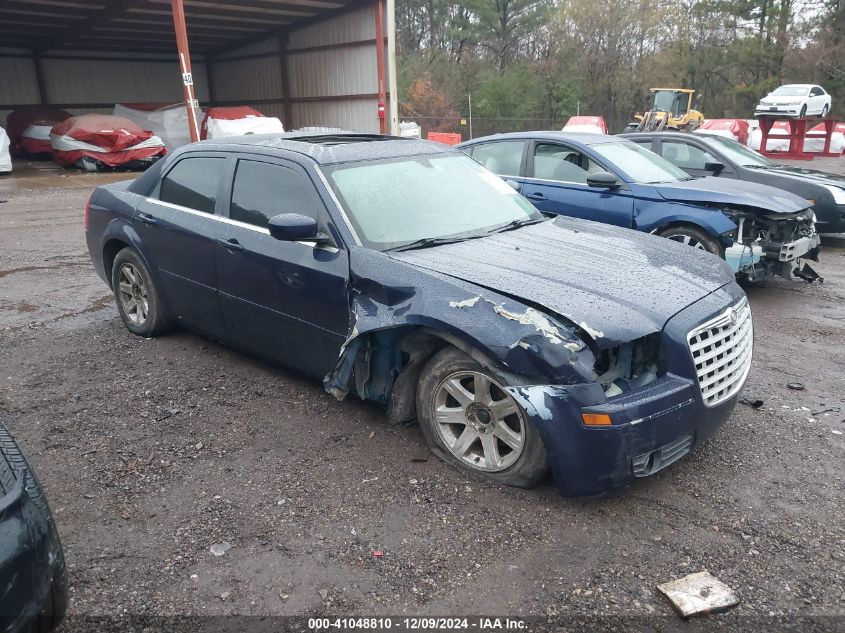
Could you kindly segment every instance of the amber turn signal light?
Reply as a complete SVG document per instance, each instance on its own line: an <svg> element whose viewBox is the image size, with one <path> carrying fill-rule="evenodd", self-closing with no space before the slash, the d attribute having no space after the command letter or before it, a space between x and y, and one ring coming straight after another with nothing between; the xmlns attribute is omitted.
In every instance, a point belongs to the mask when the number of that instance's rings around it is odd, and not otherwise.
<svg viewBox="0 0 845 633"><path fill-rule="evenodd" d="M584 424L590 426L602 426L611 425L612 423L611 417L607 414L603 413L582 413L581 416Z"/></svg>

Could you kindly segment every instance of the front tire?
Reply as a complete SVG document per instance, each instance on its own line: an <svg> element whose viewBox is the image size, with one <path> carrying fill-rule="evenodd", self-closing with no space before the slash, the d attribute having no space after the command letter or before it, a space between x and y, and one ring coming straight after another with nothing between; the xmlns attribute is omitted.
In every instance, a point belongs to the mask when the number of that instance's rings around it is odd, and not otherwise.
<svg viewBox="0 0 845 633"><path fill-rule="evenodd" d="M538 431L515 400L489 372L467 354L450 347L438 352L424 367L417 389L417 414L421 429L431 452L453 465L480 474L489 479L511 486L529 488L541 481L548 474L548 458Z"/></svg>
<svg viewBox="0 0 845 633"><path fill-rule="evenodd" d="M690 226L675 226L664 230L658 233L658 235L697 249L706 251L719 257L724 258L724 250L717 240L702 230L698 228Z"/></svg>
<svg viewBox="0 0 845 633"><path fill-rule="evenodd" d="M139 336L150 337L159 336L170 329L170 324L159 293L145 264L137 252L128 247L118 252L114 260L112 271L112 286L121 318L129 331Z"/></svg>
<svg viewBox="0 0 845 633"><path fill-rule="evenodd" d="M805 117L807 112L807 106L808 105L804 104L801 109L799 114L799 118Z"/></svg>

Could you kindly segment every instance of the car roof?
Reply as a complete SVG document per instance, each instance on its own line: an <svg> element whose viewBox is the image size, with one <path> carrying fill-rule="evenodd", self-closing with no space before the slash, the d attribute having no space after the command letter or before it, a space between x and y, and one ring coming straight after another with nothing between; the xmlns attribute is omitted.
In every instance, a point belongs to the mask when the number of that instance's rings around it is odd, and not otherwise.
<svg viewBox="0 0 845 633"><path fill-rule="evenodd" d="M650 131L648 132L629 132L617 135L622 137L632 139L640 137L680 138L688 139L696 137L689 132L671 131ZM696 132L696 135L702 135L715 136L705 131L700 132Z"/></svg>
<svg viewBox="0 0 845 633"><path fill-rule="evenodd" d="M408 156L444 153L455 153L450 147L435 142L372 134L340 132L316 133L293 132L272 134L235 136L203 141L191 144L180 149L179 154L201 151L243 151L273 156L278 149L294 152L310 157L317 164L329 164L363 160L374 160Z"/></svg>
<svg viewBox="0 0 845 633"><path fill-rule="evenodd" d="M618 142L618 137L599 133L581 132L543 131L529 131L527 132L518 132L499 134L484 137L480 137L464 143L460 144L461 146L473 144L480 141L503 140L511 139L514 140L552 140L576 142L585 145L590 145L613 142Z"/></svg>
<svg viewBox="0 0 845 633"><path fill-rule="evenodd" d="M778 87L781 88L786 87L801 88L810 88L818 86L815 84L784 84Z"/></svg>

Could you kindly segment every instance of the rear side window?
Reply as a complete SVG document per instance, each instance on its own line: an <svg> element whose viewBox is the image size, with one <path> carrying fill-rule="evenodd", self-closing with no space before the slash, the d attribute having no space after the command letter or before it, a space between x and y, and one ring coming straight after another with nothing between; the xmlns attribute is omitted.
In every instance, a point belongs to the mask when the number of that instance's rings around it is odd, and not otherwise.
<svg viewBox="0 0 845 633"><path fill-rule="evenodd" d="M212 214L215 210L218 189L222 178L225 162L224 158L208 157L184 158L176 164L161 181L159 199L165 202Z"/></svg>
<svg viewBox="0 0 845 633"><path fill-rule="evenodd" d="M478 145L474 147L471 155L475 160L494 173L504 176L520 176L520 170L525 142L519 141L501 141L482 145Z"/></svg>
<svg viewBox="0 0 845 633"><path fill-rule="evenodd" d="M239 160L236 172L229 215L231 219L266 228L271 217L284 213L295 213L315 218L319 223L321 204L311 181L293 169L274 164L248 160Z"/></svg>

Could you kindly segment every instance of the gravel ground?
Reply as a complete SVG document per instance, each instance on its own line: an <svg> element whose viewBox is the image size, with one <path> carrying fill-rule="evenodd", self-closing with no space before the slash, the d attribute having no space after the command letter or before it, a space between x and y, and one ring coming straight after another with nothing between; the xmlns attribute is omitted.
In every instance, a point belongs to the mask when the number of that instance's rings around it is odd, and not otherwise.
<svg viewBox="0 0 845 633"><path fill-rule="evenodd" d="M745 396L765 402L760 409L739 405L729 423L711 440L675 466L632 487L595 500L561 499L550 484L527 492L490 484L429 457L417 427L389 427L381 411L355 400L336 402L320 386L183 331L154 341L131 336L121 324L108 291L89 264L82 231L82 211L91 187L116 176L67 175L43 167L0 182L0 417L26 449L47 490L65 545L72 588L68 631L74 630L74 616L283 614L505 614L527 616L605 616L624 627L639 621L645 630L674 630L679 620L654 586L705 568L736 591L741 606L708 621L723 630L748 630L760 626L783 629L801 617L815 617L801 629L845 626L845 510L842 469L845 440L845 240L829 239L819 269L825 284L777 281L749 290L756 328L755 357ZM789 382L803 382L803 392L787 389Z"/></svg>

